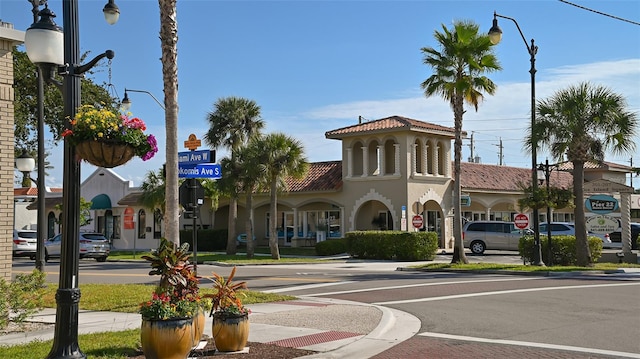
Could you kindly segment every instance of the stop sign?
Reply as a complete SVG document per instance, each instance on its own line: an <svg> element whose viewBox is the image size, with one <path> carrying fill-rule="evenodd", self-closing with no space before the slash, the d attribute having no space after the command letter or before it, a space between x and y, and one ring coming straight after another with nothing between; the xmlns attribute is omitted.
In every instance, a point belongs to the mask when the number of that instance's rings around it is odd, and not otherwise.
<svg viewBox="0 0 640 359"><path fill-rule="evenodd" d="M529 227L529 219L527 215L525 214L520 213L515 216L514 219L515 226L520 229L524 229Z"/></svg>
<svg viewBox="0 0 640 359"><path fill-rule="evenodd" d="M412 223L414 228L422 228L424 223L423 224L423 219L421 215L414 215L412 219Z"/></svg>

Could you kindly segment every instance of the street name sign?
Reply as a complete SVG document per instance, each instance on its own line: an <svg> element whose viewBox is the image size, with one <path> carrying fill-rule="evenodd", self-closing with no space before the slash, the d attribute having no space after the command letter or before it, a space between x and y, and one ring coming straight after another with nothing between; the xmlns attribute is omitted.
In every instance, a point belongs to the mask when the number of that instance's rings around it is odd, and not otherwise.
<svg viewBox="0 0 640 359"><path fill-rule="evenodd" d="M193 164L206 163L210 163L214 161L212 158L211 150L200 150L196 151L190 151L178 152L178 164Z"/></svg>
<svg viewBox="0 0 640 359"><path fill-rule="evenodd" d="M222 178L222 172L220 164L210 163L201 163L197 164L193 164L187 165L179 164L178 169L178 178L197 178L214 179L218 179Z"/></svg>

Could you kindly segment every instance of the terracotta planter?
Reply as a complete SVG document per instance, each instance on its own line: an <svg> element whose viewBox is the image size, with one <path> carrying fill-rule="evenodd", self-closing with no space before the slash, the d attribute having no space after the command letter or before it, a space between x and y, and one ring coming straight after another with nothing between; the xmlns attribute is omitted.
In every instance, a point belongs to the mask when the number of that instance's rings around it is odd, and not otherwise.
<svg viewBox="0 0 640 359"><path fill-rule="evenodd" d="M219 313L214 313L213 317L212 333L217 351L228 352L243 350L246 345L249 334L249 323L248 314L237 316L222 315Z"/></svg>
<svg viewBox="0 0 640 359"><path fill-rule="evenodd" d="M183 359L187 358L193 346L194 340L193 318L188 318L184 319L154 320L143 319L141 330L141 341L143 353L147 359Z"/></svg>
<svg viewBox="0 0 640 359"><path fill-rule="evenodd" d="M103 141L86 141L78 143L75 147L77 155L82 159L98 167L111 168L122 165L129 161L135 154L134 148L130 145Z"/></svg>

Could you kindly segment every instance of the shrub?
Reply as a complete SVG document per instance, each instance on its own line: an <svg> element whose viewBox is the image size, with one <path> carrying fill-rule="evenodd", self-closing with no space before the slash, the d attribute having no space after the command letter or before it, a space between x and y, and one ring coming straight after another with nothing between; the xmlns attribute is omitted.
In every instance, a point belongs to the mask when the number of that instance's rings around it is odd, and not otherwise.
<svg viewBox="0 0 640 359"><path fill-rule="evenodd" d="M34 269L31 274L18 274L13 282L7 283L4 279L0 279L0 328L4 328L8 325L10 320L20 324L26 319L39 311L43 308L43 304L44 286L46 274L38 270Z"/></svg>
<svg viewBox="0 0 640 359"><path fill-rule="evenodd" d="M352 256L360 258L379 259L418 260L432 260L435 256L437 249L437 234L430 232L377 231L355 231L346 233L347 246L347 250Z"/></svg>
<svg viewBox="0 0 640 359"><path fill-rule="evenodd" d="M197 232L197 251L220 251L226 249L227 241L227 235L228 231L225 229L199 229ZM180 244L189 243L190 248L194 249L193 242L193 235L192 230L180 230Z"/></svg>
<svg viewBox="0 0 640 359"><path fill-rule="evenodd" d="M333 238L317 243L315 247L316 254L322 256L326 256L335 255L347 252L347 248L346 239L342 238Z"/></svg>
<svg viewBox="0 0 640 359"><path fill-rule="evenodd" d="M576 265L577 261L576 254L576 238L572 235L556 235L552 237L552 254L553 260L549 262L548 249L548 241L546 236L541 236L540 240L541 242L542 261L545 263L550 263L563 266ZM519 242L519 252L525 261L531 263L534 257L534 251L533 236L529 235L521 238ZM596 262L600 257L602 253L602 240L597 237L591 236L587 239L593 263Z"/></svg>

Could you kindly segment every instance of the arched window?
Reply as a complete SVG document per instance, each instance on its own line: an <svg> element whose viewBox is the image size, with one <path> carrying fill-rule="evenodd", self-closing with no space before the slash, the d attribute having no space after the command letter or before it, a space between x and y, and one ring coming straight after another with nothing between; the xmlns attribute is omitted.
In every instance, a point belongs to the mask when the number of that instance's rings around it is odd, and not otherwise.
<svg viewBox="0 0 640 359"><path fill-rule="evenodd" d="M367 153L368 151L368 175L377 175L380 169L379 166L379 156L378 141L372 141L368 146Z"/></svg>
<svg viewBox="0 0 640 359"><path fill-rule="evenodd" d="M142 238L141 239L145 238L146 224L146 214L144 209L140 209L138 213L138 238Z"/></svg>
<svg viewBox="0 0 640 359"><path fill-rule="evenodd" d="M426 174L427 171L423 168L423 162L424 164L422 149L422 142L420 139L416 139L414 143L415 167L416 165L415 172L418 173Z"/></svg>
<svg viewBox="0 0 640 359"><path fill-rule="evenodd" d="M434 157L434 151L435 145L434 147L433 141L429 141L428 143L427 141L427 156L426 154L427 160L426 170L425 174L434 174L435 172Z"/></svg>
<svg viewBox="0 0 640 359"><path fill-rule="evenodd" d="M353 165L353 175L356 176L362 176L363 174L363 153L362 149L363 145L360 141L356 141L353 145L352 149Z"/></svg>

